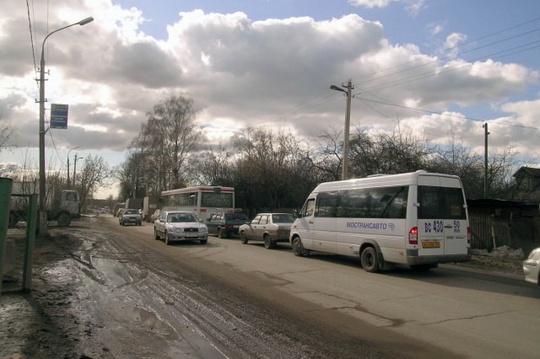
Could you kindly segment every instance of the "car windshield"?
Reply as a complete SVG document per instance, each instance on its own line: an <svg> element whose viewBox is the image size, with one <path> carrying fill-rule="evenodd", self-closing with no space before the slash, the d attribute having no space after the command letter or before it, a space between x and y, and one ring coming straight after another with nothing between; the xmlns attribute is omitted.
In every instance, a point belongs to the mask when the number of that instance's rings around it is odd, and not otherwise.
<svg viewBox="0 0 540 359"><path fill-rule="evenodd" d="M174 213L168 215L167 220L169 222L175 223L188 222L197 222L197 219L194 214L188 213Z"/></svg>
<svg viewBox="0 0 540 359"><path fill-rule="evenodd" d="M292 215L288 214L275 214L271 216L274 223L293 223L294 221L294 219Z"/></svg>
<svg viewBox="0 0 540 359"><path fill-rule="evenodd" d="M138 210L132 209L127 209L129 210L125 210L124 214L137 214L138 212Z"/></svg>

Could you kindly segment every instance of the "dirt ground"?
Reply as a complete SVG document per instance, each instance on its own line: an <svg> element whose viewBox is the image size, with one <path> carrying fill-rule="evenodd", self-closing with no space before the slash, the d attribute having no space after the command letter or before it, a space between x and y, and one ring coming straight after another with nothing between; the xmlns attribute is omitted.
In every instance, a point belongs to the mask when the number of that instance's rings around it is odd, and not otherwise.
<svg viewBox="0 0 540 359"><path fill-rule="evenodd" d="M49 236L38 240L35 246L32 291L22 292L22 267L18 265L4 277L0 299L0 358L62 358L67 359L126 358L293 358L358 357L359 349L369 358L403 357L398 353L366 343L353 345L345 339L334 349L322 350L316 346L323 336L327 341L331 334L317 332L301 322L291 323L284 314L270 307L261 312L260 302L255 309L239 299L243 294L235 293L201 277L195 277L179 268L169 268L167 264L129 245L129 238L113 238L95 222L100 219L88 218L84 222L66 229L50 228ZM514 276L522 276L521 259L505 258L475 255L472 261L459 266ZM18 264L22 264L24 229L14 229L9 232L8 237L17 241ZM225 306L215 307L215 293L225 293L221 299L227 298ZM223 346L212 347L205 344L207 336L214 336ZM117 311L122 311L123 321L113 320ZM97 262L110 271L106 275L98 269ZM152 310L144 305L152 301ZM130 292L129 286L139 288ZM122 290L122 296L114 295Z"/></svg>

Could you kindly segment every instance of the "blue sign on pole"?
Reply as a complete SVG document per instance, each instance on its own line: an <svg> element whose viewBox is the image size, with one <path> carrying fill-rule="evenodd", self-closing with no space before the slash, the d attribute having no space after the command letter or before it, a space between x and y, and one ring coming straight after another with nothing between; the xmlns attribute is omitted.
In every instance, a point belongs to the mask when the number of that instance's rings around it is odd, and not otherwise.
<svg viewBox="0 0 540 359"><path fill-rule="evenodd" d="M50 128L61 129L67 129L68 113L68 104L51 104Z"/></svg>

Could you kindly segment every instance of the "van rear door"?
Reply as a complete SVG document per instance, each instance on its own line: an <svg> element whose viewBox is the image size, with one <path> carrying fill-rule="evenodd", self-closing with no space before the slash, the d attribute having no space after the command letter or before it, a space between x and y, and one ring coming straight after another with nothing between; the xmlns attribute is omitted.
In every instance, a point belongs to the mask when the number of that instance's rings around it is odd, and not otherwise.
<svg viewBox="0 0 540 359"><path fill-rule="evenodd" d="M441 255L462 255L468 253L468 246L467 231L468 223L464 196L460 181L456 178L444 177L434 177L420 176L418 190L418 243L420 256Z"/></svg>

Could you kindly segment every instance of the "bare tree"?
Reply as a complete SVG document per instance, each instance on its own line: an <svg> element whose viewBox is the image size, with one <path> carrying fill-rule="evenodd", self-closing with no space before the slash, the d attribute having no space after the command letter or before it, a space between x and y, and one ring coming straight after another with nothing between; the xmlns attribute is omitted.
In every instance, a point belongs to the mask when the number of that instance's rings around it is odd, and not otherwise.
<svg viewBox="0 0 540 359"><path fill-rule="evenodd" d="M311 165L315 169L314 174L316 173L320 175L319 181L333 181L341 179L341 171L343 164L343 146L339 139L342 135L341 132L330 129L324 130L319 139L320 139L311 149L306 155L306 159Z"/></svg>
<svg viewBox="0 0 540 359"><path fill-rule="evenodd" d="M14 130L9 122L3 120L4 116L2 111L0 109L0 120L2 120L0 123L0 151L8 146L7 145L7 144L9 140L14 134Z"/></svg>
<svg viewBox="0 0 540 359"><path fill-rule="evenodd" d="M409 134L401 132L397 130L391 133L383 133L370 134L358 128L356 132L351 136L350 145L351 150L350 167L350 173L356 177L363 177L377 173L390 174L409 172L425 168L427 159L432 151L426 141Z"/></svg>
<svg viewBox="0 0 540 359"><path fill-rule="evenodd" d="M186 179L189 183L203 185L209 185L234 186L234 169L236 166L234 154L223 146L220 145L216 150L208 149L200 152L188 158L187 169L185 173Z"/></svg>
<svg viewBox="0 0 540 359"><path fill-rule="evenodd" d="M202 134L196 122L196 114L192 100L173 95L153 107L153 112L147 113L147 122L141 128L139 135L132 142L130 149L137 154L138 161L144 161L144 166L137 172L137 176L142 176L142 180L149 194L157 194L165 189L184 187L187 183L184 175L189 156L198 149L198 142Z"/></svg>
<svg viewBox="0 0 540 359"><path fill-rule="evenodd" d="M87 199L92 197L95 191L105 184L107 179L111 176L109 165L104 160L101 156L95 156L89 155L84 160L84 164L82 170L77 173L77 178L75 179L77 184L76 188L81 196L82 200L80 206L84 208Z"/></svg>
<svg viewBox="0 0 540 359"><path fill-rule="evenodd" d="M149 122L154 122L152 128L155 128L155 134L162 138L163 148L162 152L165 168L170 168L171 177L169 183L169 188L185 187L185 181L181 175L181 171L190 152L197 150L197 143L201 136L201 132L197 126L196 121L196 112L193 107L193 101L180 96L172 96L155 106L152 113L148 114L149 118Z"/></svg>
<svg viewBox="0 0 540 359"><path fill-rule="evenodd" d="M246 200L245 204L251 208L259 209L263 208L268 210L286 207L290 207L293 201L293 186L304 179L294 176L298 163L305 158L305 151L293 135L281 132L276 133L260 128L250 128L235 135L233 141L236 150L235 185L237 190Z"/></svg>

